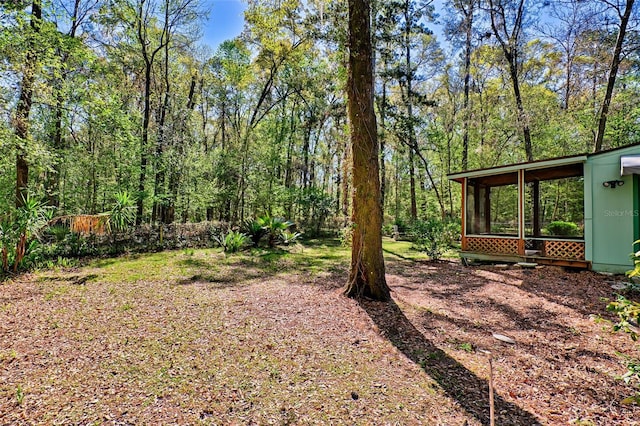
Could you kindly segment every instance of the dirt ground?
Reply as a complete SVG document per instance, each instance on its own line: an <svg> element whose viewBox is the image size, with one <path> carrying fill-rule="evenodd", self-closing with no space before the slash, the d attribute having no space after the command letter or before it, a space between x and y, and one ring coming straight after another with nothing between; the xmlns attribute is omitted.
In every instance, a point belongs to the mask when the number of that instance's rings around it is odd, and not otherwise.
<svg viewBox="0 0 640 426"><path fill-rule="evenodd" d="M625 277L609 277L589 272L569 272L553 267L522 269L512 266L485 266L467 267L457 264L415 266L398 263L389 266L389 282L399 309L375 307L375 313L382 323L400 322L406 330L391 329L385 331L400 349L418 362L422 362L415 349L422 346L444 351L450 359L424 361L425 371L441 375L441 385L451 394L472 396L469 401L479 400L485 392L485 380L488 376L488 355L483 356L481 351L491 351L501 424L532 424L534 416L542 424L566 424L623 425L640 424L640 409L619 403L634 390L618 379L625 371L620 354L639 356L637 347L626 334L612 334L610 321L616 319L605 312L606 300L615 298L611 282L622 281ZM494 339L493 333L505 335L516 341L513 345ZM465 407L469 412L477 412L475 406ZM486 418L486 412L481 410L480 418Z"/></svg>
<svg viewBox="0 0 640 426"><path fill-rule="evenodd" d="M340 262L319 273L300 270L291 260L266 268L250 258L214 258L209 254L183 255L174 253L175 268L164 270L164 257L155 263L132 263L126 273L110 264L28 275L0 285L0 424L345 424L470 425L489 424L488 380L490 356L493 364L497 425L640 425L640 408L619 403L635 390L618 379L626 371L620 354L639 356L637 347L627 335L613 333L605 299L614 297L610 282L623 279L549 267L522 270L514 267L484 266L465 267L456 262L432 263L387 258L387 275L394 303L346 300L340 293L347 267ZM493 332L511 337L515 345L494 339Z"/></svg>

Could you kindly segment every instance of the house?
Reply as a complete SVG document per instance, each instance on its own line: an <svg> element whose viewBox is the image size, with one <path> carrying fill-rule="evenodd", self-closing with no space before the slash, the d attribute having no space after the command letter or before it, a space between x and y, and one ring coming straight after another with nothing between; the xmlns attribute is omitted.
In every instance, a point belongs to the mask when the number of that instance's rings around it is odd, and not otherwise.
<svg viewBox="0 0 640 426"><path fill-rule="evenodd" d="M548 264L590 269L603 272L623 273L632 268L630 253L639 249L632 244L640 238L640 143L606 151L449 174L449 179L462 183L462 250L460 255L463 259Z"/></svg>

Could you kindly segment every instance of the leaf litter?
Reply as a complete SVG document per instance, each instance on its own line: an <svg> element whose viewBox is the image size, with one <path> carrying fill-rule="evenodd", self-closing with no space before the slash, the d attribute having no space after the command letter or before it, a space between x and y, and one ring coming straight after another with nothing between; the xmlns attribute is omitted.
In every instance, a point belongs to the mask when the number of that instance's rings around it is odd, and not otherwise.
<svg viewBox="0 0 640 426"><path fill-rule="evenodd" d="M527 270L487 266L465 267L457 263L413 262L387 257L387 276L394 300L391 304L345 299L339 291L346 277L347 259L312 272L289 259L275 265L198 250L198 262L172 251L147 264L144 257L66 271L49 271L23 276L0 286L0 420L1 424L342 424L488 425L488 349L494 362L497 424L570 424L639 425L640 408L619 402L634 390L619 379L625 370L619 354L638 355L628 336L612 333L604 298L614 297L606 278L590 272L573 273L554 268ZM516 344L498 342L492 334L507 336Z"/></svg>

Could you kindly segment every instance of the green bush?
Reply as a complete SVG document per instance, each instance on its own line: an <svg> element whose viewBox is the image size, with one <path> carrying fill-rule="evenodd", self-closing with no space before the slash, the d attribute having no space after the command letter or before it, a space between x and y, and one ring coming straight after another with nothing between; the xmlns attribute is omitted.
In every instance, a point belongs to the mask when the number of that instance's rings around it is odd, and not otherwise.
<svg viewBox="0 0 640 426"><path fill-rule="evenodd" d="M274 248L279 240L281 240L282 233L290 227L294 225L294 223L286 220L284 218L274 217L269 215L265 215L265 216L258 218L257 221L263 228L266 232L268 239L268 244L270 248Z"/></svg>
<svg viewBox="0 0 640 426"><path fill-rule="evenodd" d="M619 294L615 301L608 304L607 310L618 314L619 322L613 326L615 331L623 331L629 334L633 342L637 341L640 334L640 302L632 301ZM634 383L640 386L640 359L630 357L626 357L626 362L627 372L621 377L627 383ZM631 255L631 258L634 262L634 269L627 272L627 275L631 278L640 275L640 250ZM622 402L640 404L640 391L626 399ZM634 243L634 245L639 244L640 240Z"/></svg>
<svg viewBox="0 0 640 426"><path fill-rule="evenodd" d="M443 221L435 219L429 219L427 220L417 220L412 223L409 230L409 234L413 242L415 249L425 252L431 259L436 261L440 259L449 245L449 238L446 229L446 225Z"/></svg>
<svg viewBox="0 0 640 426"><path fill-rule="evenodd" d="M394 225L392 224L386 224L382 226L382 234L383 236L392 237L394 236Z"/></svg>
<svg viewBox="0 0 640 426"><path fill-rule="evenodd" d="M68 234L71 232L68 226L64 224L56 224L49 227L46 232L53 237L56 243L60 243L64 241Z"/></svg>
<svg viewBox="0 0 640 426"><path fill-rule="evenodd" d="M2 260L0 272L9 272L11 265L14 273L25 267L32 266L43 254L40 244L36 241L41 237L41 233L51 218L53 211L47 207L41 202L27 195L22 206L3 216L0 221L0 251Z"/></svg>
<svg viewBox="0 0 640 426"><path fill-rule="evenodd" d="M546 226L546 230L548 235L564 236L578 236L580 233L580 229L574 222L555 221L550 223Z"/></svg>
<svg viewBox="0 0 640 426"><path fill-rule="evenodd" d="M259 219L248 219L243 222L242 230L251 240L254 246L258 246L262 238L267 232L263 225L263 220Z"/></svg>
<svg viewBox="0 0 640 426"><path fill-rule="evenodd" d="M108 221L110 229L113 231L125 231L135 222L136 214L134 206L135 200L125 191L114 193L114 205L110 212Z"/></svg>
<svg viewBox="0 0 640 426"><path fill-rule="evenodd" d="M241 250L247 243L250 239L246 235L237 231L230 231L225 234L224 233L217 237L216 238L217 241L223 249L224 252L231 253L235 253Z"/></svg>
<svg viewBox="0 0 640 426"><path fill-rule="evenodd" d="M352 243L353 236L353 232L356 224L352 224L348 226L341 229L339 238L342 246L345 247L351 247Z"/></svg>
<svg viewBox="0 0 640 426"><path fill-rule="evenodd" d="M280 238L281 242L285 245L289 245L298 240L302 235L302 233L298 232L292 232L288 230L283 230L280 236Z"/></svg>

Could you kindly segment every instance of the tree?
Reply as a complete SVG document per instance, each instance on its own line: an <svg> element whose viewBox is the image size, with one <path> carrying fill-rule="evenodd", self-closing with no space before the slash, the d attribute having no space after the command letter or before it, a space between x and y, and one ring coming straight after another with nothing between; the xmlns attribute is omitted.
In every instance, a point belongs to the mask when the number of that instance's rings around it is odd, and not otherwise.
<svg viewBox="0 0 640 426"><path fill-rule="evenodd" d="M353 155L353 232L351 270L344 294L350 297L369 297L377 300L386 301L390 299L390 292L386 282L381 236L382 216L380 201L380 190L376 117L374 112L373 87L372 50L370 32L370 0L349 0L349 71L347 88L348 100L348 112L351 130L351 139Z"/></svg>
<svg viewBox="0 0 640 426"><path fill-rule="evenodd" d="M462 141L462 157L461 164L462 170L468 170L469 131L471 116L471 111L469 103L469 98L471 75L471 66L472 44L474 17L480 0L452 0L452 5L461 16L461 20L456 23L461 34L463 34L464 42L464 100L463 104L464 114L464 127Z"/></svg>
<svg viewBox="0 0 640 426"><path fill-rule="evenodd" d="M518 114L517 119L523 134L525 152L527 161L534 161L529 120L524 108L520 84L520 71L525 22L525 18L528 11L525 0L489 0L489 11L492 31L500 46L507 62Z"/></svg>
<svg viewBox="0 0 640 426"><path fill-rule="evenodd" d="M618 33L614 50L611 61L605 95L600 109L597 134L596 134L594 151L597 152L602 149L603 141L611 100L616 79L622 56L622 50L627 29L634 5L634 0L626 0L624 10L619 2L606 3L612 5L620 21Z"/></svg>
<svg viewBox="0 0 640 426"><path fill-rule="evenodd" d="M19 142L16 157L16 207L22 207L26 201L28 184L29 166L26 147L29 137L29 116L32 106L33 88L38 65L38 61L37 48L38 42L37 38L40 32L42 24L42 7L41 0L33 0L31 4L31 14L30 27L28 33L30 36L28 41L27 52L22 76L20 96L17 105L14 119L15 125L15 135Z"/></svg>

